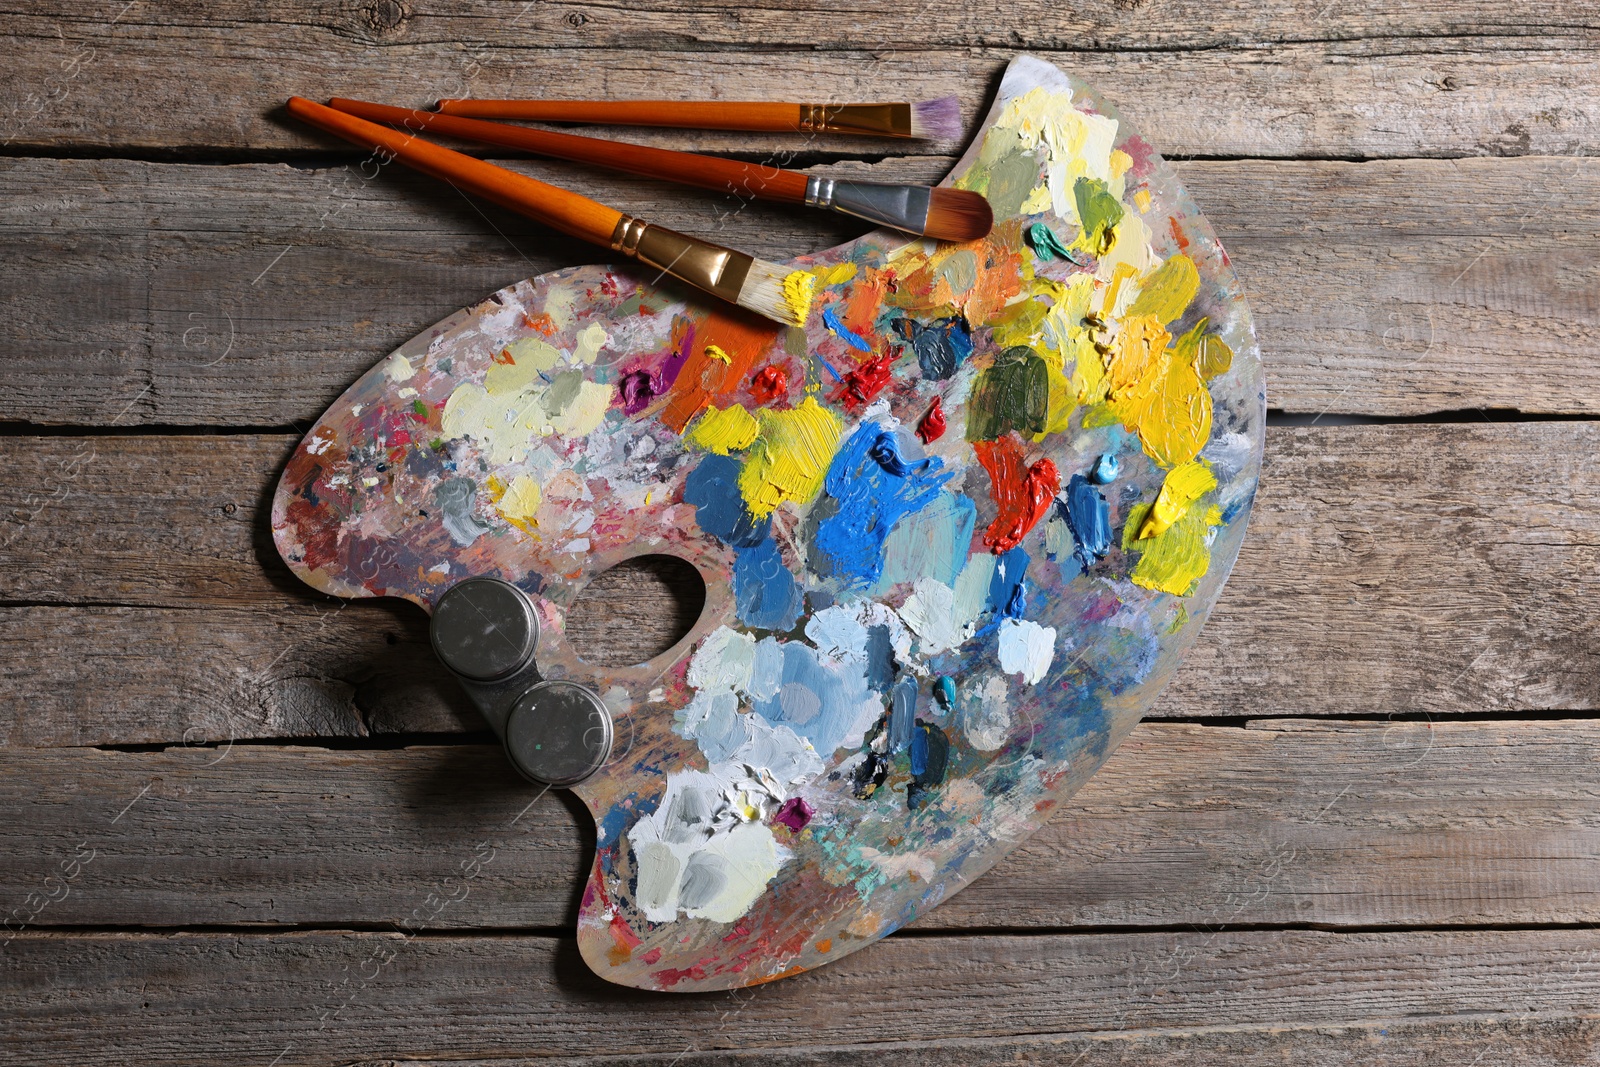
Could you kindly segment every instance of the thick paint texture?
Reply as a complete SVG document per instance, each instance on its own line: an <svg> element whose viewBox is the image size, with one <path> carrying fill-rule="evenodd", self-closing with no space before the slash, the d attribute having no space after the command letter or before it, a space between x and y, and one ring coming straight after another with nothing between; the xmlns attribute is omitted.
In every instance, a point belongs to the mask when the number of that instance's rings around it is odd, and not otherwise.
<svg viewBox="0 0 1600 1067"><path fill-rule="evenodd" d="M628 268L581 267L517 284L426 331L375 367L329 409L290 460L273 507L274 539L295 574L326 593L403 597L425 608L468 575L500 576L528 592L540 617L539 673L592 686L615 716L617 746L608 765L573 791L597 820L596 856L579 908L578 950L602 977L644 989L692 991L756 984L835 960L914 920L991 867L1084 783L1156 697L1210 611L1240 545L1258 470L1264 411L1260 365L1240 284L1172 170L1091 90L1041 61L1021 58L950 181L988 196L997 222L983 241L943 244L885 231L784 264L784 291L804 325L784 330ZM568 614L590 578L627 558L659 552L689 561L706 580L706 607L678 647L643 665L603 669L582 661L567 643Z"/></svg>

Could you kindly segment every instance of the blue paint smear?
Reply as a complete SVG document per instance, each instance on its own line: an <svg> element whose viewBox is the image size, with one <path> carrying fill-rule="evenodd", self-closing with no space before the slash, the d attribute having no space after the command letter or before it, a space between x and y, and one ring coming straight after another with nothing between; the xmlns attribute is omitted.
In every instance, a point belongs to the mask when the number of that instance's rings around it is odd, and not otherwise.
<svg viewBox="0 0 1600 1067"><path fill-rule="evenodd" d="M950 710L955 706L956 690L953 680L948 676L940 676L935 684L934 690L936 701L946 710Z"/></svg>
<svg viewBox="0 0 1600 1067"><path fill-rule="evenodd" d="M1019 545L1000 556L996 562L996 567L990 583L986 606L992 612L1005 617L1007 608L1022 590L1024 578L1030 559L1025 549Z"/></svg>
<svg viewBox="0 0 1600 1067"><path fill-rule="evenodd" d="M825 491L837 503L837 511L819 524L815 542L818 551L832 564L832 574L844 578L848 586L870 586L880 577L884 566L884 544L897 521L926 507L943 493L941 487L953 476L936 457L908 465L901 459L893 433L874 423L864 423L848 438L833 461L824 482Z"/></svg>
<svg viewBox="0 0 1600 1067"><path fill-rule="evenodd" d="M891 705L889 727L889 745L892 752L902 752L911 744L914 732L917 691L917 682L911 678L903 678L890 690Z"/></svg>
<svg viewBox="0 0 1600 1067"><path fill-rule="evenodd" d="M753 710L771 722L787 725L798 735L808 740L824 760L846 742L860 743L860 731L850 732L859 718L863 701L872 698L859 667L850 664L824 665L810 646L797 642L783 643L781 669L775 684L764 686L773 696L752 701Z"/></svg>
<svg viewBox="0 0 1600 1067"><path fill-rule="evenodd" d="M895 663L889 626L880 624L867 628L866 661L866 678L868 687L881 693L887 693L894 682Z"/></svg>
<svg viewBox="0 0 1600 1067"><path fill-rule="evenodd" d="M738 484L741 462L732 456L705 455L685 481L684 501L697 508L697 522L704 531L733 548L750 548L768 539L770 517L757 522L748 514Z"/></svg>
<svg viewBox="0 0 1600 1067"><path fill-rule="evenodd" d="M871 346L866 340L846 327L839 319L833 307L829 306L823 309L822 318L826 327L852 347L861 352L871 352Z"/></svg>
<svg viewBox="0 0 1600 1067"><path fill-rule="evenodd" d="M939 320L925 325L908 318L895 320L895 328L911 346L918 360L922 375L927 378L941 380L951 378L961 363L971 356L973 347L970 329L961 317L953 317Z"/></svg>
<svg viewBox="0 0 1600 1067"><path fill-rule="evenodd" d="M794 627L804 607L803 595L789 569L784 565L775 543L770 538L751 547L738 550L733 569L733 589L738 617L746 626L768 630L787 631Z"/></svg>
<svg viewBox="0 0 1600 1067"><path fill-rule="evenodd" d="M926 729L919 728L913 731L910 742L910 771L915 776L922 776L927 772L928 734Z"/></svg>
<svg viewBox="0 0 1600 1067"><path fill-rule="evenodd" d="M879 580L872 590L874 596L881 596L899 582L913 582L920 577L932 577L952 587L966 563L976 520L976 507L969 497L946 492L941 494L926 507L896 524L885 544L885 565Z"/></svg>
<svg viewBox="0 0 1600 1067"><path fill-rule="evenodd" d="M1108 505L1102 494L1083 476L1075 474L1070 479L1064 502L1058 497L1056 506L1067 523L1076 543L1075 556L1085 569L1109 551L1112 536Z"/></svg>

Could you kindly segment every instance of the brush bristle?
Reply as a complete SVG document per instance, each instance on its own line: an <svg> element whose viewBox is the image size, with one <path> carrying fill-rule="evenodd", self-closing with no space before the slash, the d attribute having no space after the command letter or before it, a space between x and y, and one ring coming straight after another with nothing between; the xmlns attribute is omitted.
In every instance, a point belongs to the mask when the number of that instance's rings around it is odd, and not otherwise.
<svg viewBox="0 0 1600 1067"><path fill-rule="evenodd" d="M920 139L951 140L957 138L961 131L959 100L954 95L912 104L911 137Z"/></svg>
<svg viewBox="0 0 1600 1067"><path fill-rule="evenodd" d="M963 242L981 239L989 234L993 226L993 213L991 205L983 195L971 191L946 188L932 188L924 234L937 240Z"/></svg>
<svg viewBox="0 0 1600 1067"><path fill-rule="evenodd" d="M791 271L759 258L754 258L736 302L742 307L787 326L802 326L804 321L800 311L793 306L785 294L784 280Z"/></svg>

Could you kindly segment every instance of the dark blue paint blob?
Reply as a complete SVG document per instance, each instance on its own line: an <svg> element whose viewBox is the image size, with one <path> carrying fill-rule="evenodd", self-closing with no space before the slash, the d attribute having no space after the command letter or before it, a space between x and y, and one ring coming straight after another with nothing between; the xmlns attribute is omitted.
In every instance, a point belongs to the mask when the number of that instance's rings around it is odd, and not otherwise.
<svg viewBox="0 0 1600 1067"><path fill-rule="evenodd" d="M685 483L684 500L697 508L697 522L703 530L728 545L737 548L752 547L766 540L770 529L770 517L757 522L749 515L738 486L741 462L730 456L706 455L688 476Z"/></svg>
<svg viewBox="0 0 1600 1067"><path fill-rule="evenodd" d="M869 688L881 693L887 693L894 682L895 660L888 626L880 624L867 628L866 661L866 677Z"/></svg>
<svg viewBox="0 0 1600 1067"><path fill-rule="evenodd" d="M914 811L925 805L930 795L945 779L949 762L949 738L939 726L929 723L917 723L911 743L911 770L913 777L907 788L908 807Z"/></svg>
<svg viewBox="0 0 1600 1067"><path fill-rule="evenodd" d="M786 632L794 627L804 607L803 596L789 568L785 566L773 541L769 539L738 552L733 569L733 588L738 618L748 627Z"/></svg>
<svg viewBox="0 0 1600 1067"><path fill-rule="evenodd" d="M1085 569L1108 553L1112 536L1108 505L1102 494L1082 475L1075 474L1070 478L1064 501L1058 498L1056 506L1067 523L1075 541L1075 556Z"/></svg>
<svg viewBox="0 0 1600 1067"><path fill-rule="evenodd" d="M846 327L839 319L833 307L829 306L823 309L822 318L826 327L852 347L862 352L871 352L871 347L869 342Z"/></svg>
<svg viewBox="0 0 1600 1067"><path fill-rule="evenodd" d="M1024 608L1026 604L1023 588L1024 578L1030 559L1025 549L1020 545L998 557L994 574L991 579L986 607L999 616L1009 616L1008 608L1016 597L1024 597L1021 603Z"/></svg>
<svg viewBox="0 0 1600 1067"><path fill-rule="evenodd" d="M970 329L961 317L953 317L938 320L925 325L908 318L897 319L894 324L897 331L911 346L918 360L922 375L927 378L941 380L950 378L962 362L972 355L973 347Z"/></svg>
<svg viewBox="0 0 1600 1067"><path fill-rule="evenodd" d="M844 443L830 466L824 485L837 510L818 525L815 546L831 565L831 573L858 587L870 586L882 575L884 544L897 521L924 508L937 498L953 473L944 470L943 462L935 457L910 466L901 461L892 433L871 422L862 424ZM892 459L888 468L876 456L891 455ZM898 475L891 467L907 472Z"/></svg>
<svg viewBox="0 0 1600 1067"><path fill-rule="evenodd" d="M891 704L889 727L889 747L891 752L902 752L911 744L916 723L917 682L912 678L907 677L894 684L890 694Z"/></svg>

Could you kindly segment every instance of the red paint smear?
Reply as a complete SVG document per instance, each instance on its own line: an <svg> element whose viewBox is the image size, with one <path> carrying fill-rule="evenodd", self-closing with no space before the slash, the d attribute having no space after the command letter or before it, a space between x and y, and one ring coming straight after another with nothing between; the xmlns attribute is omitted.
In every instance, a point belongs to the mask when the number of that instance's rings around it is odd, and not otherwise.
<svg viewBox="0 0 1600 1067"><path fill-rule="evenodd" d="M758 403L767 404L781 397L787 396L789 389L788 377L784 369L776 365L769 365L756 373L751 380L750 391L752 396Z"/></svg>
<svg viewBox="0 0 1600 1067"><path fill-rule="evenodd" d="M653 948L641 956L642 962L647 965L653 965L660 961L662 954L661 948Z"/></svg>
<svg viewBox="0 0 1600 1067"><path fill-rule="evenodd" d="M859 366L844 376L832 398L835 402L842 401L847 409L853 411L857 406L874 398L888 385L892 377L891 369L895 356L891 353L886 353Z"/></svg>
<svg viewBox="0 0 1600 1067"><path fill-rule="evenodd" d="M1025 470L1021 443L1014 432L996 441L973 443L978 459L991 477L991 495L999 513L984 533L983 542L994 554L1001 554L1017 546L1045 514L1060 487L1059 471L1050 459L1042 458Z"/></svg>
<svg viewBox="0 0 1600 1067"><path fill-rule="evenodd" d="M619 915L614 914L610 922L610 932L619 946L624 946L631 951L642 943L642 940Z"/></svg>
<svg viewBox="0 0 1600 1067"><path fill-rule="evenodd" d="M940 398L935 397L924 415L917 425L916 434L924 444L928 444L939 439L947 431L947 423Z"/></svg>
<svg viewBox="0 0 1600 1067"><path fill-rule="evenodd" d="M304 550L303 566L309 571L320 570L335 559L337 554L337 538L336 527L331 523L324 523L317 507L300 494L291 500L286 509L286 518L292 523ZM313 477L321 474L320 467L313 470Z"/></svg>
<svg viewBox="0 0 1600 1067"><path fill-rule="evenodd" d="M730 313L709 313L701 322L691 351L667 394L669 400L660 415L661 421L679 434L705 406L730 396L746 381L758 356L769 348L779 336L780 326L752 314L736 318ZM716 346L729 357L729 364L707 356L706 348Z"/></svg>
<svg viewBox="0 0 1600 1067"><path fill-rule="evenodd" d="M751 931L745 923L741 922L734 927L731 933L721 939L725 943L736 941L748 937Z"/></svg>
<svg viewBox="0 0 1600 1067"><path fill-rule="evenodd" d="M654 972L653 976L662 988L671 988L686 978L698 981L703 980L707 975L707 967L716 962L717 956L705 956L698 963L688 968L669 968Z"/></svg>
<svg viewBox="0 0 1600 1067"><path fill-rule="evenodd" d="M1180 250L1186 253L1189 247L1190 242L1183 232L1178 217L1174 216L1169 218L1169 227Z"/></svg>

